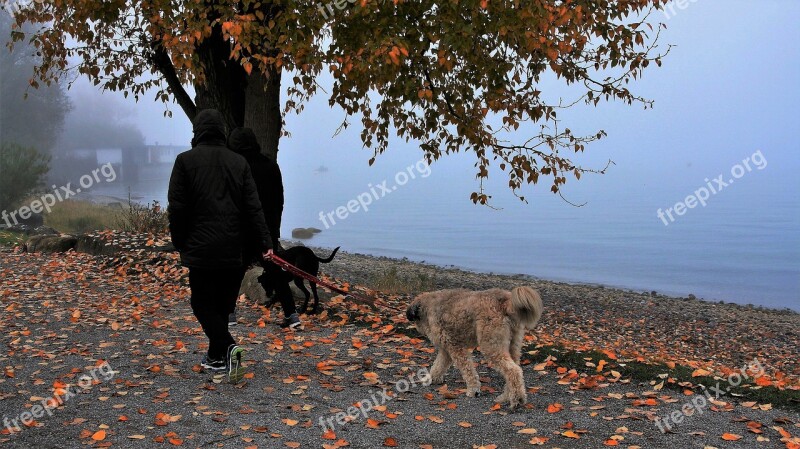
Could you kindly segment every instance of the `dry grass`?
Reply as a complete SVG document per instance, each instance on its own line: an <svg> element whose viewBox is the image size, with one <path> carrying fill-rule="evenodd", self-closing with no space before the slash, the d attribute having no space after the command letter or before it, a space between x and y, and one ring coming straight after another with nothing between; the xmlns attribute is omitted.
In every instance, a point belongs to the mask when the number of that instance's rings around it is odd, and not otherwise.
<svg viewBox="0 0 800 449"><path fill-rule="evenodd" d="M129 198L129 206L116 214L115 228L127 232L159 235L168 232L168 218L165 210L161 208L159 202L155 201L150 204L144 205L132 202Z"/></svg>
<svg viewBox="0 0 800 449"><path fill-rule="evenodd" d="M23 244L23 237L19 234L0 230L0 247L14 247Z"/></svg>
<svg viewBox="0 0 800 449"><path fill-rule="evenodd" d="M68 200L57 204L53 207L51 212L44 215L44 219L45 225L53 228L63 233L83 233L96 230L111 229L115 228L119 209L87 202Z"/></svg>

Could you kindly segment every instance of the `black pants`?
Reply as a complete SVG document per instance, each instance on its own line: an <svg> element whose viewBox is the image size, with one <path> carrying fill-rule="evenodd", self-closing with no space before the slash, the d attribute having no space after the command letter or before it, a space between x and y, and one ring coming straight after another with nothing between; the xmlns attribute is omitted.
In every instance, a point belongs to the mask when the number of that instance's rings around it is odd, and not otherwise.
<svg viewBox="0 0 800 449"><path fill-rule="evenodd" d="M293 295L290 288L288 283L282 282L278 282L278 284L276 287L276 292L277 298L280 302L284 312L284 316L287 318L292 314L296 313L296 307Z"/></svg>
<svg viewBox="0 0 800 449"><path fill-rule="evenodd" d="M190 268L189 278L191 293L191 307L209 341L208 358L214 360L224 360L229 346L236 343L228 329L228 315L234 310L244 272L243 268L222 269Z"/></svg>

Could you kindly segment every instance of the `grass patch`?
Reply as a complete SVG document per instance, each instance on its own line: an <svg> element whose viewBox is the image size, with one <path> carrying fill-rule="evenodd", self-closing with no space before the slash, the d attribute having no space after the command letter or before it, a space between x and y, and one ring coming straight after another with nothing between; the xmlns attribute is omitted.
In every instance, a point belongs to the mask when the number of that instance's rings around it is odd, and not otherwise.
<svg viewBox="0 0 800 449"><path fill-rule="evenodd" d="M420 273L413 275L404 276L399 274L397 268L392 267L385 270L372 278L370 287L375 290L390 294L414 294L426 291L434 290L436 286L434 279L427 275Z"/></svg>
<svg viewBox="0 0 800 449"><path fill-rule="evenodd" d="M10 247L12 248L19 245L23 244L23 237L19 234L6 231L0 231L0 247Z"/></svg>
<svg viewBox="0 0 800 449"><path fill-rule="evenodd" d="M601 352L596 351L580 352L556 346L545 346L540 348L530 345L524 349L524 356L534 364L544 362L548 356L555 356L557 365L570 369L575 369L578 373L597 374L596 369L586 364L590 362L597 365L601 359L611 363L603 371L611 369L619 372L623 378L628 378L635 382L648 383L652 381L661 382L665 373L673 382L664 382L664 388L681 391L687 388L679 384L686 383L705 386L713 397L716 393L710 388L717 388L722 391L729 390L720 400L736 400L741 402L754 401L760 404L772 404L773 406L800 412L800 391L782 390L771 386L763 387L755 385L752 380L745 380L741 385L733 387L726 379L716 379L710 376L691 377L694 369L680 365L671 368L665 364L649 364L635 361L625 362L613 361ZM701 387L693 387L696 393L703 392ZM536 351L529 355L527 351Z"/></svg>
<svg viewBox="0 0 800 449"><path fill-rule="evenodd" d="M117 223L117 217L120 211L120 209L81 201L67 200L52 207L52 211L44 216L45 225L53 228L63 233L84 233L96 230L113 229Z"/></svg>
<svg viewBox="0 0 800 449"><path fill-rule="evenodd" d="M166 211L162 209L158 201L153 201L151 204L143 205L135 203L129 197L128 204L128 208L116 213L115 228L123 231L144 234L162 234L168 232L168 217Z"/></svg>

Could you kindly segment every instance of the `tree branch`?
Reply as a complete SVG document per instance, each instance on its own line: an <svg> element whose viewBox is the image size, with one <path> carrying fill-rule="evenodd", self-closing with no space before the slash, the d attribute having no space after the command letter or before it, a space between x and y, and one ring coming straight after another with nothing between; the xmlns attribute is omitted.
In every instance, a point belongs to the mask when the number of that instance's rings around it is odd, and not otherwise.
<svg viewBox="0 0 800 449"><path fill-rule="evenodd" d="M153 52L152 57L152 61L155 67L164 77L177 102L191 121L197 113L197 108L194 102L181 83L174 66L168 53L161 44L153 42L151 48Z"/></svg>

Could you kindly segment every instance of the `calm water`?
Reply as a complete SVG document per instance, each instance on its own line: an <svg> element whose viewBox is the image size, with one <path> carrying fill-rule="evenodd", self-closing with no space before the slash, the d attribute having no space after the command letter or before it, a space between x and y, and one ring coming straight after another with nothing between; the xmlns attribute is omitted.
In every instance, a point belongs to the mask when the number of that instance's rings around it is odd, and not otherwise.
<svg viewBox="0 0 800 449"><path fill-rule="evenodd" d="M693 209L667 227L656 217L656 209L669 207L704 183L702 174L667 187L659 183L637 183L619 172L576 184L570 192L570 199L589 203L577 209L543 190L529 198L530 204L524 205L497 187L496 210L472 205L467 196L474 186L470 170L456 164L434 165L426 179L420 175L370 205L367 212L360 210L326 229L318 214L330 212L387 179L387 187L395 185L394 174L416 161L412 159L371 169L333 168L321 174L305 163L286 157L301 168L284 170L287 202L282 235L289 236L293 227L316 227L324 230L308 243L325 247L341 246L347 251L406 258L442 265L452 265L482 272L523 273L546 279L592 283L679 295L693 294L700 298L800 310L800 208L795 189L788 188L784 181L770 176L767 170L749 173L735 184L709 199L707 207ZM165 204L170 166L151 170L131 191L141 201L157 200ZM127 187L119 183L96 188L92 194L127 196Z"/></svg>

